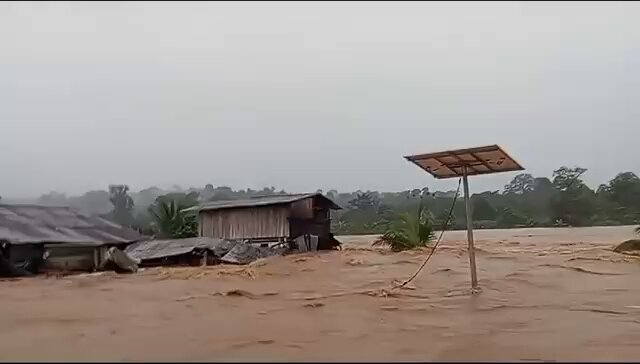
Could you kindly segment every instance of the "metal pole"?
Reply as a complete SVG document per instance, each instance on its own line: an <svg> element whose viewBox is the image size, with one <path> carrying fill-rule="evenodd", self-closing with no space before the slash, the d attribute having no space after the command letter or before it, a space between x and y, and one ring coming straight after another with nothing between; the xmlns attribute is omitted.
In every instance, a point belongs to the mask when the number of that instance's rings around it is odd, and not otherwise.
<svg viewBox="0 0 640 364"><path fill-rule="evenodd" d="M469 260L470 264L471 276L472 289L477 289L477 276L475 254L473 231L472 224L472 220L469 191L467 175L467 167L462 165L463 175L463 179L464 195L466 214L467 229L468 247Z"/></svg>

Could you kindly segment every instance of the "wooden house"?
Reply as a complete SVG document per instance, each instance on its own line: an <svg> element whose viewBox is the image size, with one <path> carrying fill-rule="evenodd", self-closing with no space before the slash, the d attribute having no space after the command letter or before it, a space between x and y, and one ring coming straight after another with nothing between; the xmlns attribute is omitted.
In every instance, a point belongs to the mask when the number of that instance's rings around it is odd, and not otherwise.
<svg viewBox="0 0 640 364"><path fill-rule="evenodd" d="M42 269L47 270L84 271L91 271L96 269L103 263L107 249L112 246L122 248L130 243L140 240L144 237L136 231L96 216L88 215L68 207L58 207L34 205L0 205L0 252L7 261L11 264L21 265L30 260L42 258L47 251L47 258Z"/></svg>
<svg viewBox="0 0 640 364"><path fill-rule="evenodd" d="M192 209L198 211L199 217L199 235L204 237L247 240L251 242L279 242L290 241L302 235L313 235L318 236L318 249L325 249L337 244L331 233L331 225L330 210L341 208L333 202L318 192L312 194L276 195L237 200L214 201Z"/></svg>

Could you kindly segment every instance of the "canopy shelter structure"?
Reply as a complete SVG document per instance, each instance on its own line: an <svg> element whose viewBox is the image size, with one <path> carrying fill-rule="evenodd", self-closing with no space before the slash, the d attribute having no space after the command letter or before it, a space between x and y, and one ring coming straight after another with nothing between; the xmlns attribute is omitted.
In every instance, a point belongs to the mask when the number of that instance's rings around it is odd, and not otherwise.
<svg viewBox="0 0 640 364"><path fill-rule="evenodd" d="M468 247L471 275L472 288L477 289L477 276L470 200L468 182L468 176L523 170L525 169L497 145L490 145L481 147L452 150L404 157L438 179L455 178L462 178L463 182L467 229Z"/></svg>

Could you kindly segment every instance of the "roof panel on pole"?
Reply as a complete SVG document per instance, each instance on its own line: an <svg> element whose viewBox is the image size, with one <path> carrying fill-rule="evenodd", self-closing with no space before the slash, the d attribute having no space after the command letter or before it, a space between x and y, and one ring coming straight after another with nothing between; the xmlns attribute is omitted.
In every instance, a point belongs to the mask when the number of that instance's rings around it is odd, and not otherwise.
<svg viewBox="0 0 640 364"><path fill-rule="evenodd" d="M524 170L522 166L497 145L490 145L481 147L451 150L434 153L422 154L410 156L406 156L405 158L439 179L462 177L463 166L467 167L467 176L513 171Z"/></svg>

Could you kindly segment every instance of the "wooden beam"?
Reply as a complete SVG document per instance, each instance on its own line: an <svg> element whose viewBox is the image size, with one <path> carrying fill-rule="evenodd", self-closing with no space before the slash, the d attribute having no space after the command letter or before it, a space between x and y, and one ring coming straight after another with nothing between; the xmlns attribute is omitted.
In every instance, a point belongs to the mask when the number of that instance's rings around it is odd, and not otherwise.
<svg viewBox="0 0 640 364"><path fill-rule="evenodd" d="M455 174L458 175L458 173L448 165L441 160L441 159L437 157L433 157L433 159L440 163L445 167L451 171Z"/></svg>
<svg viewBox="0 0 640 364"><path fill-rule="evenodd" d="M475 173L481 173L481 172L474 168L473 165L469 164L468 162L463 160L457 155L453 153L450 153L450 157L451 156L457 159L462 164L464 169L464 166L470 167Z"/></svg>
<svg viewBox="0 0 640 364"><path fill-rule="evenodd" d="M485 160L479 157L475 153L471 152L472 153L468 153L472 156L483 165L490 171L495 171Z"/></svg>

